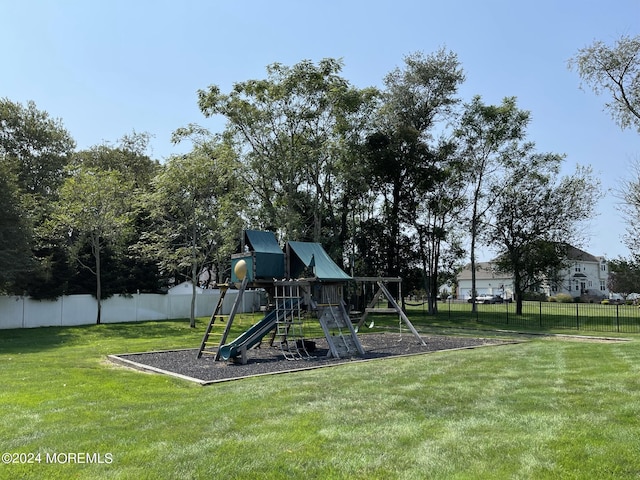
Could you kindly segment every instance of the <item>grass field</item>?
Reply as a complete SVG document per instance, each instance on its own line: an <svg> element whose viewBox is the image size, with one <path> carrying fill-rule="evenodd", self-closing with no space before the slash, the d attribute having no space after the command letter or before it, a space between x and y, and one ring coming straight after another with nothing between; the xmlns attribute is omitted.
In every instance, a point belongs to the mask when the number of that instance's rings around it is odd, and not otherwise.
<svg viewBox="0 0 640 480"><path fill-rule="evenodd" d="M525 343L470 350L444 352L243 380L203 387L166 376L136 372L109 364L107 354L164 349L198 347L206 320L200 319L197 330L190 329L186 321L0 331L0 430L0 479L159 479L249 479L457 479L500 478L539 479L640 478L640 336L628 335L632 341L615 343L576 341L539 337ZM417 319L414 324L423 331L478 335L470 324L440 322L436 329ZM378 320L388 326L397 327L396 321ZM498 335L488 330L483 335Z"/></svg>

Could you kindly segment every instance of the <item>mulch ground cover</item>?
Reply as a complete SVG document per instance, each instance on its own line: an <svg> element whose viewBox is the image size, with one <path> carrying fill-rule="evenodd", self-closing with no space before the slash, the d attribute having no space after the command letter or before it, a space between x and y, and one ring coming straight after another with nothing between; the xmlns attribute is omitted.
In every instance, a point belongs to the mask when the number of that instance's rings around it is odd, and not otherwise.
<svg viewBox="0 0 640 480"><path fill-rule="evenodd" d="M213 355L207 355L197 358L198 349L191 349L110 355L110 360L123 365L145 371L167 374L199 383L204 385L254 376L298 371L355 362L410 355L424 354L430 352L504 344L514 342L496 339L446 336L422 336L424 345L413 334L384 333L358 335L366 355L339 359L327 357L328 346L325 338L312 339L316 347L301 359L287 360L278 345L270 346L264 341L261 346L248 351L246 365L236 361L214 361Z"/></svg>

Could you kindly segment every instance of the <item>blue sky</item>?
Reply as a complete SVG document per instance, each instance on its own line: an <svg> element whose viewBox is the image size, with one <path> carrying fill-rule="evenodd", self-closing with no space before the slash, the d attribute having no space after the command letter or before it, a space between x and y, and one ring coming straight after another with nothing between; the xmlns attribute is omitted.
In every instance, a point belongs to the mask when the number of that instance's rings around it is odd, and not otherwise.
<svg viewBox="0 0 640 480"><path fill-rule="evenodd" d="M418 51L429 54L443 47L456 53L467 76L459 95L465 100L480 94L486 103L499 103L504 96L517 96L518 106L531 112L529 136L540 151L566 154L565 173L571 173L577 164L593 166L605 191L616 188L634 160L640 161L640 134L620 130L603 109L604 99L581 89L577 74L568 70L566 60L595 40L611 42L622 35L640 34L640 0L548 0L526 1L502 0L426 1L326 0L319 2L283 0L258 1L66 0L0 0L0 41L4 49L0 65L0 97L23 103L33 99L37 107L62 120L80 148L117 140L131 131L152 133L152 156L160 160L185 150L185 146L173 146L169 140L174 129L196 122L215 132L223 130L222 119L205 119L197 108L196 91L214 83L227 92L235 82L265 77L265 67L276 61L290 66L304 59L341 58L344 63L343 76L358 87L381 86L385 74L402 64L404 55ZM599 204L599 215L592 220L584 247L590 253L611 258L629 254L620 239L626 230L617 200L610 193Z"/></svg>

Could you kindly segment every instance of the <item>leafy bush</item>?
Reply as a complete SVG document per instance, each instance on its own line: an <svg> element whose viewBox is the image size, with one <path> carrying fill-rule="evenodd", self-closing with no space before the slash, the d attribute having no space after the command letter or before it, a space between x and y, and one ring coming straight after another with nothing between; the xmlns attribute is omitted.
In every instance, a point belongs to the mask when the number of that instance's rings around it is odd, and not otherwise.
<svg viewBox="0 0 640 480"><path fill-rule="evenodd" d="M561 294L558 294L554 297L556 302L561 303L573 303L574 301L573 297L571 295L563 293L559 293Z"/></svg>
<svg viewBox="0 0 640 480"><path fill-rule="evenodd" d="M535 301L542 302L547 301L547 297L545 293L531 292L525 292L523 295L523 299L527 301Z"/></svg>

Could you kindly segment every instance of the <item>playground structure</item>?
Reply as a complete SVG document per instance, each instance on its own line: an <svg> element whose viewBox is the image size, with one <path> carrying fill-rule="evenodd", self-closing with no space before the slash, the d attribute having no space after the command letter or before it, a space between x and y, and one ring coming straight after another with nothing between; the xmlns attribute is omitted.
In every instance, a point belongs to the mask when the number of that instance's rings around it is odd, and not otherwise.
<svg viewBox="0 0 640 480"><path fill-rule="evenodd" d="M356 333L370 313L396 313L424 346L424 342L385 285L389 282L400 282L400 279L388 279L376 277L350 277L334 262L319 243L288 241L283 250L272 232L246 230L243 234L240 253L231 256L231 282L220 286L221 292L220 299L211 316L196 357L213 354L214 360L237 360L246 364L248 350L260 344L268 334L270 346L278 345L286 360L297 360L309 358L313 344L304 338L303 324L306 318L313 316L318 320L328 344L328 357L345 358L365 355L364 350ZM227 340L244 293L247 288L261 288L265 290L270 301L263 318L232 341ZM354 328L344 297L344 287L353 282L361 284L376 284L378 289ZM238 287L238 293L228 317L220 314L225 294L232 285ZM383 309L376 307L380 298L386 298L388 307Z"/></svg>

